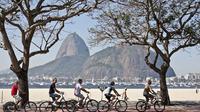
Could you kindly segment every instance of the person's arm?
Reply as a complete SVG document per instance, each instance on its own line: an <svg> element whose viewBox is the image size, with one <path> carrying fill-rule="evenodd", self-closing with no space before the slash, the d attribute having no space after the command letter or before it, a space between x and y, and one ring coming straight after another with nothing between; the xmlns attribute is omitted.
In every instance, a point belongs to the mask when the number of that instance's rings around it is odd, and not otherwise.
<svg viewBox="0 0 200 112"><path fill-rule="evenodd" d="M120 95L113 86L112 90L113 88L114 93L118 96L120 96Z"/></svg>
<svg viewBox="0 0 200 112"><path fill-rule="evenodd" d="M61 91L60 91L55 88L55 90L57 93L61 93Z"/></svg>
<svg viewBox="0 0 200 112"><path fill-rule="evenodd" d="M153 94L157 93L151 88L153 87L149 86L150 92Z"/></svg>
<svg viewBox="0 0 200 112"><path fill-rule="evenodd" d="M55 83L53 89L54 87L54 90L58 93L62 93L56 88Z"/></svg>
<svg viewBox="0 0 200 112"><path fill-rule="evenodd" d="M89 93L90 92L85 89L86 88L81 87L81 90L85 92L85 93Z"/></svg>
<svg viewBox="0 0 200 112"><path fill-rule="evenodd" d="M23 92L20 87L18 83L17 87L18 86L17 90L18 88L18 92L23 93L21 94L26 94L26 92Z"/></svg>

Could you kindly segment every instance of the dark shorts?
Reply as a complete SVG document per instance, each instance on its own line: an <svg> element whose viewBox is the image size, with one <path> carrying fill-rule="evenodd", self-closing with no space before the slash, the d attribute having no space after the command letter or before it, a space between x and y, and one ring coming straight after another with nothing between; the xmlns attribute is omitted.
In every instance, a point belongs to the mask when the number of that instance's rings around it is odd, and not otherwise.
<svg viewBox="0 0 200 112"><path fill-rule="evenodd" d="M59 97L61 96L55 93L52 93L48 95L52 98L53 101L57 100L54 98Z"/></svg>
<svg viewBox="0 0 200 112"><path fill-rule="evenodd" d="M154 96L148 93L144 92L143 95L146 99L147 103L148 102L150 98L154 98Z"/></svg>
<svg viewBox="0 0 200 112"><path fill-rule="evenodd" d="M111 97L114 95L111 94L105 94L106 99L109 101L111 101Z"/></svg>

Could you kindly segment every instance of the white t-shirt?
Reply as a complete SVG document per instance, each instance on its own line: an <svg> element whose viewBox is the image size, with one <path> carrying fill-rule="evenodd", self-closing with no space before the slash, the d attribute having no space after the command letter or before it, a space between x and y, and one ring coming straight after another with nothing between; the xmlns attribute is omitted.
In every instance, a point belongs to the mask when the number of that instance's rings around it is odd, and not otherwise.
<svg viewBox="0 0 200 112"><path fill-rule="evenodd" d="M112 90L113 90L113 86L111 86L107 87L104 91L104 94L111 94Z"/></svg>
<svg viewBox="0 0 200 112"><path fill-rule="evenodd" d="M74 94L76 95L81 94L81 88L82 88L81 84L77 83L75 86Z"/></svg>

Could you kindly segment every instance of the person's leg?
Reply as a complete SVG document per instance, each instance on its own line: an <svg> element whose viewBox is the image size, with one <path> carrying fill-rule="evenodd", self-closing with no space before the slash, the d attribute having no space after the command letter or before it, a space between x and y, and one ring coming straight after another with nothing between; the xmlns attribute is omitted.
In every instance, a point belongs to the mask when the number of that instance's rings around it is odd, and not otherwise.
<svg viewBox="0 0 200 112"><path fill-rule="evenodd" d="M15 100L16 105L17 104L23 99L18 95L14 95L16 96L13 96Z"/></svg>
<svg viewBox="0 0 200 112"><path fill-rule="evenodd" d="M18 111L19 107L22 107L21 103L22 99L19 95L14 95L16 96L13 96L15 100L16 107L15 107Z"/></svg>
<svg viewBox="0 0 200 112"><path fill-rule="evenodd" d="M116 96L112 94L110 95L112 99L110 100L113 101L114 101Z"/></svg>
<svg viewBox="0 0 200 112"><path fill-rule="evenodd" d="M56 100L54 93L50 94L51 99L52 97L53 104L55 104Z"/></svg>
<svg viewBox="0 0 200 112"><path fill-rule="evenodd" d="M149 100L149 99L148 95L144 95L144 96L146 100L147 103Z"/></svg>
<svg viewBox="0 0 200 112"><path fill-rule="evenodd" d="M150 94L149 95L150 100L151 98L151 103L154 103L152 102L154 97L154 96Z"/></svg>
<svg viewBox="0 0 200 112"><path fill-rule="evenodd" d="M105 96L109 103L111 100L111 96L109 94L105 94Z"/></svg>
<svg viewBox="0 0 200 112"><path fill-rule="evenodd" d="M60 98L61 96L57 94L54 94L55 98L56 103Z"/></svg>
<svg viewBox="0 0 200 112"><path fill-rule="evenodd" d="M86 98L81 94L77 94L79 95L75 95L80 98L79 102L79 106L82 107L83 105L83 100Z"/></svg>

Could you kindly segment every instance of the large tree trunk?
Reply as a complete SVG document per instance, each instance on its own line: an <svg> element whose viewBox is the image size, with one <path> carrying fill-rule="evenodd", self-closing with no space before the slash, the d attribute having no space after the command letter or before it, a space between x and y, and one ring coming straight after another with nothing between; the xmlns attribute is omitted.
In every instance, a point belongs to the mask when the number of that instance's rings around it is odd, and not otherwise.
<svg viewBox="0 0 200 112"><path fill-rule="evenodd" d="M28 75L27 71L22 71L20 75L18 75L19 77L18 76L19 84L19 88L21 91L20 90L19 95L22 99L22 103L21 101L23 107L24 105L28 100L29 102L29 91L28 87L29 89L28 82Z"/></svg>
<svg viewBox="0 0 200 112"><path fill-rule="evenodd" d="M162 100L166 105L170 105L170 100L168 92L168 88L166 82L166 73L162 73L161 75L160 73L160 88Z"/></svg>

